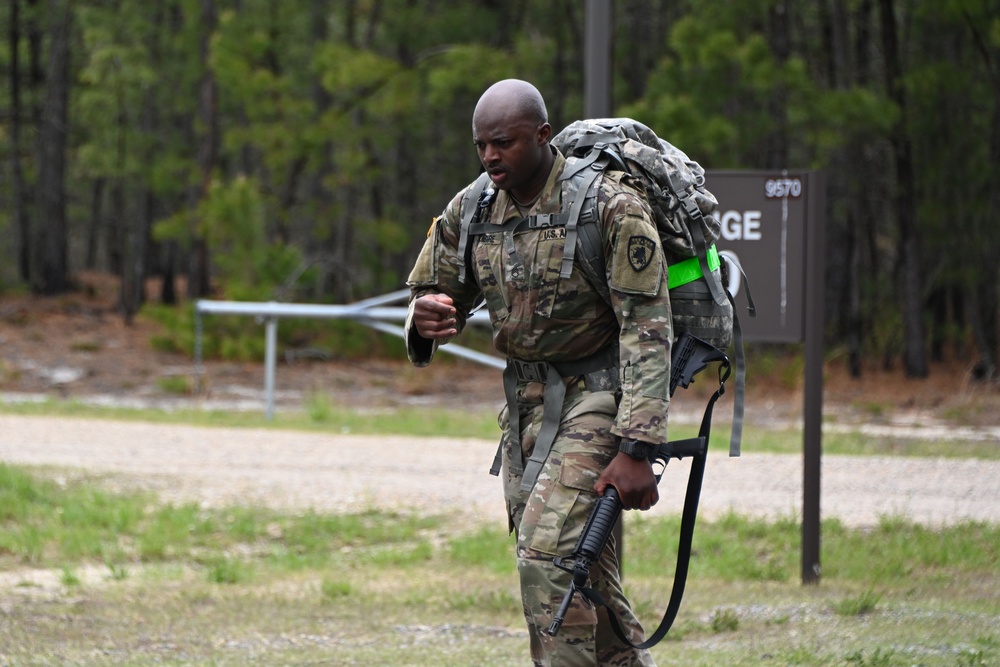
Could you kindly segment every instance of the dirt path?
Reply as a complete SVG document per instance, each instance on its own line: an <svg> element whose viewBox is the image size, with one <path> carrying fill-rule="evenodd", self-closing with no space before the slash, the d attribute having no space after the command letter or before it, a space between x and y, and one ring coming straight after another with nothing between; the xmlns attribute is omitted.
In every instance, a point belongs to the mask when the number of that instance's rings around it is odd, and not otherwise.
<svg viewBox="0 0 1000 667"><path fill-rule="evenodd" d="M66 476L101 476L114 488L149 488L170 501L198 501L209 507L245 502L279 508L349 511L372 507L434 511L453 510L470 521L504 521L499 481L486 473L493 454L494 443L482 440L379 437L150 424L98 420L10 416L0 415L0 460L11 463L60 467ZM883 515L901 515L930 526L963 520L1000 521L1000 462L994 461L827 456L823 463L822 516L837 517L850 526L871 525ZM708 463L701 506L703 516L716 516L731 509L746 515L770 517L800 515L802 499L801 457L750 453L737 460L716 455ZM688 469L684 462L671 465L661 484L662 499L653 514L679 513Z"/></svg>
<svg viewBox="0 0 1000 667"><path fill-rule="evenodd" d="M275 506L342 511L371 506L459 509L468 518L504 521L499 481L487 474L494 443L468 440L385 438L243 430L209 429L121 422L0 416L0 462L64 466L66 476L97 475L112 485L155 489L168 499L197 500L210 506L245 501ZM208 361L201 370L202 393L194 398L165 389L196 376L192 358L155 349L150 341L165 330L145 317L126 327L117 314L117 281L97 273L77 276L81 291L50 298L6 294L0 300L0 401L66 398L89 404L166 408L194 404L261 411L263 371L259 363ZM886 430L908 437L947 437L1000 443L1000 392L970 380L970 359L934 365L931 379L906 379L899 370L865 368L862 380L847 377L845 363L830 361L824 373L825 429L858 428L883 435ZM870 524L883 514L901 513L928 524L963 519L1000 520L1000 462L827 456L824 461L822 511L853 525ZM289 346L277 371L277 397L280 409L301 409L310 394L335 397L338 404L363 409L379 406L501 405L499 372L470 363L441 361L417 370L404 361L381 356L363 359L302 356ZM709 462L702 501L703 514L714 515L732 509L752 515L798 515L802 502L800 457L750 454L736 460L716 455ZM757 426L796 424L801 418L801 389L792 355L758 356L748 383L747 416ZM681 506L687 466L672 464L660 488L664 498L653 512L677 513ZM684 420L683 412L671 406L671 420Z"/></svg>

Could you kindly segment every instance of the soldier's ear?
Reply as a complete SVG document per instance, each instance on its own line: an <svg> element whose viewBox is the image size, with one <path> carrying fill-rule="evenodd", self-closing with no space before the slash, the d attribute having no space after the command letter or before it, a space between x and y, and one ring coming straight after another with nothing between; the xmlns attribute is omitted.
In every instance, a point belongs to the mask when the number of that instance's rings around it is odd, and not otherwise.
<svg viewBox="0 0 1000 667"><path fill-rule="evenodd" d="M551 127L549 123L543 123L536 132L537 141L540 146L548 143L551 137L552 133Z"/></svg>

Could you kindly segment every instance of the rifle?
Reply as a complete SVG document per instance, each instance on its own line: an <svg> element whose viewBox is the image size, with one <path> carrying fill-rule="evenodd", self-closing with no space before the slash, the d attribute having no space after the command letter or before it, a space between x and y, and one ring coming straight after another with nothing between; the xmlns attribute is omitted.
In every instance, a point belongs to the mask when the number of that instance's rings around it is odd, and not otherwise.
<svg viewBox="0 0 1000 667"><path fill-rule="evenodd" d="M556 637L575 595L579 593L594 604L601 604L608 609L614 632L621 641L638 649L646 649L655 645L666 635L678 612L684 589L710 431L712 407L725 390L724 385L731 372L729 358L714 346L684 331L675 343L672 351L669 390L672 397L678 385L687 388L694 380L694 376L712 362L720 362L719 388L710 399L704 415L698 437L660 444L656 449L654 461L663 465L656 477L658 483L670 458L694 457L690 474L682 518L677 564L669 603L659 626L650 639L640 644L633 644L627 637L617 613L597 591L587 586L591 564L598 560L621 513L621 502L616 488L609 486L595 504L572 554L567 557L556 557L553 561L555 566L574 575L570 586L547 632Z"/></svg>

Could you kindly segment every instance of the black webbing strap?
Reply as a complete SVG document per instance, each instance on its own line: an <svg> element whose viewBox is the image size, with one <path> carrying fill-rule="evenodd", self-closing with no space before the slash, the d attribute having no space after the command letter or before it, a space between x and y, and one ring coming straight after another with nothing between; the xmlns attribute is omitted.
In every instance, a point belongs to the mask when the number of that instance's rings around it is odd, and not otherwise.
<svg viewBox="0 0 1000 667"><path fill-rule="evenodd" d="M596 150L583 160L589 165L590 169L583 172L579 178L572 181L573 189L566 195L572 200L566 225L566 235L560 272L560 278L567 278L571 275L577 243L577 229L586 203L593 202L593 209L597 211L597 188L599 184L598 178L602 173L607 163L607 159L601 159L602 153Z"/></svg>
<svg viewBox="0 0 1000 667"><path fill-rule="evenodd" d="M464 195L461 204L462 216L460 224L460 234L457 251L458 273L459 282L465 283L466 275L466 264L468 257L468 246L469 230L472 225L478 224L483 212L491 206L496 191L491 187L488 173L482 173Z"/></svg>
<svg viewBox="0 0 1000 667"><path fill-rule="evenodd" d="M707 263L708 246L703 229L704 216L694 199L691 193L686 190L675 172L668 171L668 178L673 194L677 197L679 205L684 210L691 222L688 226L691 236L695 256L699 258L702 274L706 279L709 289L716 304L722 307L726 302L725 291L720 281L712 279L712 272Z"/></svg>
<svg viewBox="0 0 1000 667"><path fill-rule="evenodd" d="M590 390L598 390L595 385L606 384L611 378L604 373L614 368L613 376L617 381L618 346L610 346L582 360L559 362L529 361L509 359L503 373L503 386L508 409L508 428L501 439L489 474L496 476L501 472L503 444L508 437L512 448L511 472L522 475L522 491L530 491L550 451L560 425L566 390L564 378L582 376ZM517 400L517 385L522 382L544 382L542 423L529 460L522 466L522 456L520 442L520 418Z"/></svg>
<svg viewBox="0 0 1000 667"><path fill-rule="evenodd" d="M735 353L734 406L731 431L729 457L739 457L741 453L741 446L745 407L746 363L742 330L735 301L727 289L726 295L731 305L734 320L733 335L733 342ZM756 316L755 310L751 310L751 315Z"/></svg>
<svg viewBox="0 0 1000 667"><path fill-rule="evenodd" d="M561 419L563 405L565 399L566 387L562 377L551 363L548 367L548 375L543 396L543 411L542 422L533 447L531 456L525 464L522 476L521 492L530 492L546 460L556 437Z"/></svg>
<svg viewBox="0 0 1000 667"><path fill-rule="evenodd" d="M527 230L535 230L553 227L566 226L570 214L557 213L555 214L534 214L524 218L513 218L502 224L484 223L470 223L468 227L468 236L474 236L492 233L510 232L515 234Z"/></svg>
<svg viewBox="0 0 1000 667"><path fill-rule="evenodd" d="M531 369L532 375L528 380L545 383L543 398L543 413L542 426L536 439L532 454L528 462L524 464L520 441L520 416L517 404L517 386L520 381L526 381L522 371L526 368L516 362L509 361L503 372L503 382L505 397L508 407L508 428L498 446L490 474L496 476L500 474L504 439L509 439L512 450L510 466L513 474L522 475L522 490L529 491L551 449L560 420L566 387L554 366L545 362L535 362L526 366Z"/></svg>
<svg viewBox="0 0 1000 667"><path fill-rule="evenodd" d="M732 295L726 288L725 293L731 306L733 317L733 343L735 355L734 406L731 433L729 457L740 457L745 406L746 364L743 335L737 306ZM736 263L732 263L742 275L744 288L748 303L748 312L751 317L756 317L756 310L754 301L750 292L750 285L742 268Z"/></svg>
<svg viewBox="0 0 1000 667"><path fill-rule="evenodd" d="M674 577L674 582L668 604L660 624L649 638L638 644L632 642L628 637L616 610L608 603L598 591L590 587L581 587L580 591L592 604L604 606L608 611L613 631L620 641L637 649L644 650L652 647L661 641L669 631L678 613L685 588L696 520L707 455L707 447L710 435L712 414L715 403L724 393L724 387L720 386L710 399L703 417L698 437L703 443L698 454L694 455L688 481L681 523L676 567Z"/></svg>

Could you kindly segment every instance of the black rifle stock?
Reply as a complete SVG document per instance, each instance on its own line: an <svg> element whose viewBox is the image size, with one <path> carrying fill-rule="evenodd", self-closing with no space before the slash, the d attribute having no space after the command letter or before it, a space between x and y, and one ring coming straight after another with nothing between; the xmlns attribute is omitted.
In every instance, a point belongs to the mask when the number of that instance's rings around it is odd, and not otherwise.
<svg viewBox="0 0 1000 667"><path fill-rule="evenodd" d="M693 381L694 376L706 367L708 363L717 361L722 362L728 366L728 359L724 353L709 343L685 332L675 341L671 357L671 374L669 388L672 397L678 385L687 388Z"/></svg>
<svg viewBox="0 0 1000 667"><path fill-rule="evenodd" d="M591 565L599 558L621 513L622 506L617 489L610 485L595 504L572 554L554 559L554 565L574 575L569 588L553 619L547 634L553 636L557 635L575 595L580 593L603 604L599 594L586 586ZM725 375L720 370L720 389L710 402L699 437L660 444L656 449L655 458L665 468L670 458L695 457L703 463L707 451L708 437L707 423L710 422L711 408L717 398L722 395L724 383L729 375L729 361L725 354L710 344L686 332L675 341L671 357L670 396L680 386L687 388L693 381L694 376L712 362L718 361L723 364ZM682 595L687 564L678 562L678 574L684 574L678 585L678 577L675 573L675 585L668 608L669 624L665 615L661 628L664 636L675 615ZM685 506L685 515L693 493L692 511L696 513L700 484L699 474L697 489L693 491L690 484ZM689 555L694 516L692 512L687 535L682 525L682 543L686 541ZM621 640L628 642L616 624L614 630ZM646 648L660 640L655 638L641 647Z"/></svg>

